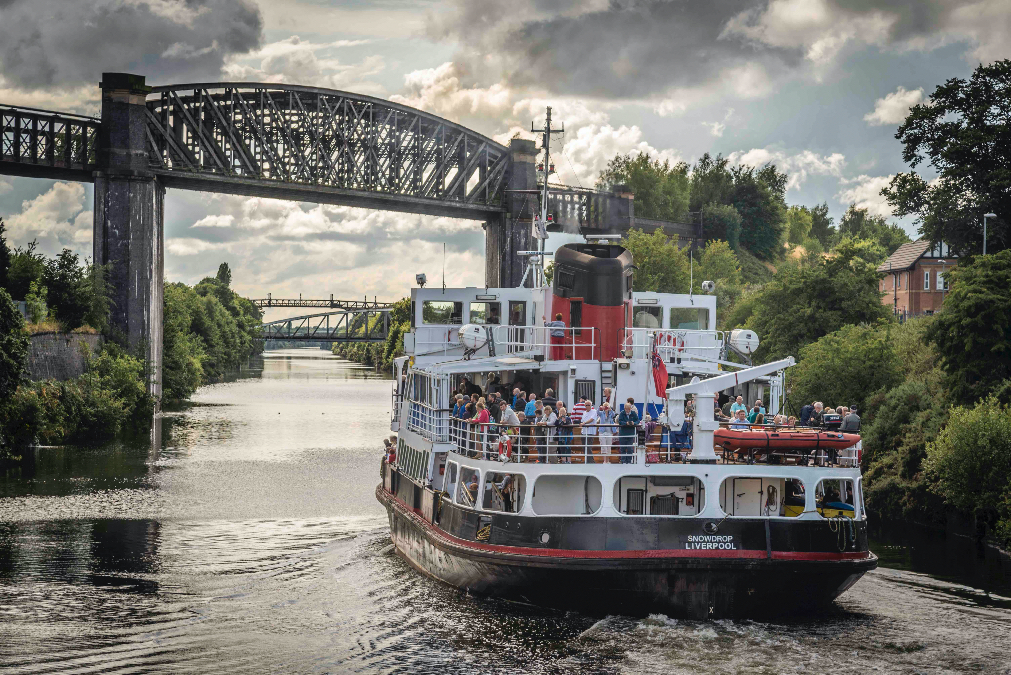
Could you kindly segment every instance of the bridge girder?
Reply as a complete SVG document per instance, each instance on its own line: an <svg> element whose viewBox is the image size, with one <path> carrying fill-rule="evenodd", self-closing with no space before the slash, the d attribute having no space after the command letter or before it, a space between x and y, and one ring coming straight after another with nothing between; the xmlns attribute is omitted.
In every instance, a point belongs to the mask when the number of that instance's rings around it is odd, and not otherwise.
<svg viewBox="0 0 1011 675"><path fill-rule="evenodd" d="M288 341L292 340L355 343L380 343L385 341L389 332L389 308L370 308L368 309L347 309L277 320L261 324L261 338L265 340Z"/></svg>

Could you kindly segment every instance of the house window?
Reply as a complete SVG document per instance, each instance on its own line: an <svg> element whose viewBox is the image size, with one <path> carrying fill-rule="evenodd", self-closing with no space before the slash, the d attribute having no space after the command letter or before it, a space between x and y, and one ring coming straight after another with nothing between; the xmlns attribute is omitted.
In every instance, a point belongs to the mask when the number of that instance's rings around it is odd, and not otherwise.
<svg viewBox="0 0 1011 675"><path fill-rule="evenodd" d="M948 289L948 282L946 278L946 272L940 271L937 272L936 287L937 289L947 291Z"/></svg>
<svg viewBox="0 0 1011 675"><path fill-rule="evenodd" d="M924 270L924 275L923 290L928 291L930 290L930 275L929 270Z"/></svg>

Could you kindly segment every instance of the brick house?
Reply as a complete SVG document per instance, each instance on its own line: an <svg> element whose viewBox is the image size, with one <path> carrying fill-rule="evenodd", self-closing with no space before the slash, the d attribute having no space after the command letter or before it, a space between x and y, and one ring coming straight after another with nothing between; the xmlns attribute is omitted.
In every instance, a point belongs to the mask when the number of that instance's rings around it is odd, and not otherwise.
<svg viewBox="0 0 1011 675"><path fill-rule="evenodd" d="M884 305L891 306L896 314L903 317L930 314L941 308L947 288L947 283L943 277L944 271L957 266L958 255L953 253L946 244L919 240L901 246L876 270L883 275L879 282L879 289L883 294L881 301Z"/></svg>

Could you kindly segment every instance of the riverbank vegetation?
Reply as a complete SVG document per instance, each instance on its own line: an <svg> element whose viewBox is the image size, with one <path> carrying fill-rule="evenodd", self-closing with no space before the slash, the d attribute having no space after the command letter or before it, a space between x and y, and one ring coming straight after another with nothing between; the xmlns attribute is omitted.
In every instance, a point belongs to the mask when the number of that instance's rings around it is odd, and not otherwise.
<svg viewBox="0 0 1011 675"><path fill-rule="evenodd" d="M404 298L394 303L389 316L389 332L384 343L333 343L331 350L333 354L352 361L391 372L394 359L403 355L403 335L410 331L410 311L411 303L410 298ZM381 315L370 318L369 328L373 328L384 319ZM365 334L365 326L361 326L357 329L360 334Z"/></svg>
<svg viewBox="0 0 1011 675"><path fill-rule="evenodd" d="M0 220L0 457L18 454L26 445L93 444L105 442L124 432L147 432L155 402L145 391L149 375L140 350L131 350L109 321L110 304L105 279L106 271L90 264L68 250L50 259L38 253L34 244L11 250L7 245ZM178 283L166 284L164 302L163 402L185 400L199 385L217 381L263 349L257 337L261 311L230 289L231 272L224 262L215 277L207 277L193 287ZM30 381L27 367L31 335L48 332L103 334L103 345L95 354L86 354L85 374L66 381ZM25 301L26 320L15 304L17 300Z"/></svg>

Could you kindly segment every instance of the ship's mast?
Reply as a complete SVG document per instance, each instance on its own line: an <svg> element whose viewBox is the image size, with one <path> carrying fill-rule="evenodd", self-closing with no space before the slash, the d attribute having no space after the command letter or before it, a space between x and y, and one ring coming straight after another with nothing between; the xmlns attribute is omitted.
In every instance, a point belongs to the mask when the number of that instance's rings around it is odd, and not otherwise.
<svg viewBox="0 0 1011 675"><path fill-rule="evenodd" d="M546 109L546 121L543 129L534 129L532 122L531 133L542 133L542 146L544 151L543 170L544 179L541 197L540 212L534 222L534 235L538 240L537 251L531 264L535 272L534 287L543 287L546 283L544 270L545 250L545 243L547 236L549 189L548 180L552 170L552 166L550 158L550 142L552 133L564 133L564 128L551 129L551 113L552 109L549 105Z"/></svg>

